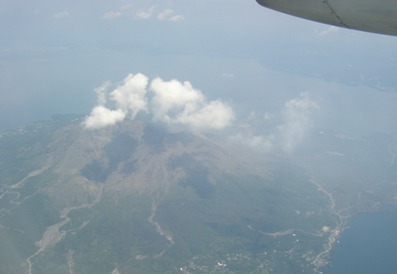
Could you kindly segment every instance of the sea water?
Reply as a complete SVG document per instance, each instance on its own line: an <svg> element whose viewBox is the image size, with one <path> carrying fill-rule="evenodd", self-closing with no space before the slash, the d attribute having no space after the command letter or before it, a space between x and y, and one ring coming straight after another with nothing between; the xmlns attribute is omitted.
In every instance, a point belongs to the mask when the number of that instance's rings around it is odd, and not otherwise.
<svg viewBox="0 0 397 274"><path fill-rule="evenodd" d="M331 255L331 266L322 273L327 274L397 274L397 209L390 212L361 214L351 218L348 223L348 228L344 230L339 240L339 243L335 245Z"/></svg>

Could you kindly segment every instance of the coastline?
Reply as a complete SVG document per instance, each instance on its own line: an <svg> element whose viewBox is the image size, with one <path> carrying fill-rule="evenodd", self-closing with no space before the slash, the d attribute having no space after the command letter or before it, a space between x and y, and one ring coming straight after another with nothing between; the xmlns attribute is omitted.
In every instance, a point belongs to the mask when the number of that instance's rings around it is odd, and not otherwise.
<svg viewBox="0 0 397 274"><path fill-rule="evenodd" d="M349 228L341 237L340 244L333 249L332 260L332 264L325 269L323 273L329 274L334 273L360 273L366 274L377 273L394 274L397 266L397 262L393 254L397 247L397 236L395 232L397 228L397 205L392 205L386 211L372 212L363 212L356 215L349 219Z"/></svg>
<svg viewBox="0 0 397 274"><path fill-rule="evenodd" d="M336 226L328 231L323 232L329 234L327 243L324 250L318 254L312 262L317 272L322 273L321 269L323 269L329 265L330 261L330 254L334 246L338 241L341 234L347 226L347 221L350 217L350 215L344 214L342 213L351 209L349 208L342 209L338 211L335 209L336 205L335 200L332 194L325 189L324 189L322 185L318 183L314 178L309 178L310 182L316 186L318 191L322 192L328 197L330 201L330 205L329 207L332 213L337 217L337 221Z"/></svg>

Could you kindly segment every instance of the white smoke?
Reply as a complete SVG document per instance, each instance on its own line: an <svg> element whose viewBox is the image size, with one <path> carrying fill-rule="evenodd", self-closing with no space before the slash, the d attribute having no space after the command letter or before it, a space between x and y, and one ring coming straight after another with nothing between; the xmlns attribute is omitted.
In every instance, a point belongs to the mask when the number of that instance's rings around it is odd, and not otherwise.
<svg viewBox="0 0 397 274"><path fill-rule="evenodd" d="M168 122L172 120L171 116L176 113L180 113L186 109L193 111L197 109L199 104L204 100L204 97L200 91L193 88L190 82L186 81L182 83L176 80L164 81L159 78L157 78L152 81L150 89L155 93L152 102L153 110L155 118L161 120Z"/></svg>
<svg viewBox="0 0 397 274"><path fill-rule="evenodd" d="M130 74L124 79L123 84L118 86L110 95L111 99L116 103L117 107L121 109L125 112L130 114L134 118L138 112L143 111L147 111L147 102L146 95L147 91L146 88L148 84L148 77L139 73L135 75Z"/></svg>
<svg viewBox="0 0 397 274"><path fill-rule="evenodd" d="M95 91L97 95L98 105L102 106L106 104L107 99L107 95L106 94L107 90L111 87L111 83L107 81L101 86L95 89Z"/></svg>
<svg viewBox="0 0 397 274"><path fill-rule="evenodd" d="M316 102L310 99L308 93L306 92L300 94L299 98L294 98L286 101L279 115L266 113L264 116L257 117L256 113L252 112L246 122L237 133L230 136L226 141L230 144L239 144L257 151L266 152L270 152L276 150L281 150L285 152L291 152L303 141L309 130L312 124L312 112L319 108ZM274 123L275 120L281 122ZM266 134L263 133L265 130Z"/></svg>
<svg viewBox="0 0 397 274"><path fill-rule="evenodd" d="M197 109L184 108L184 111L177 116L176 121L182 124L187 125L193 128L198 129L222 129L230 125L234 118L234 113L231 107L219 101L211 101L211 102L203 104Z"/></svg>
<svg viewBox="0 0 397 274"><path fill-rule="evenodd" d="M154 93L154 96L152 100L152 109L155 119L168 123L177 123L188 126L192 128L200 130L213 129L221 129L230 125L234 118L234 113L231 107L219 100L208 102L200 90L194 89L190 82L186 81L182 83L176 80L164 81L159 78L152 80L151 89Z"/></svg>
<svg viewBox="0 0 397 274"><path fill-rule="evenodd" d="M124 120L126 115L121 109L115 110L111 110L103 106L96 106L91 112L91 114L87 117L83 123L84 126L89 129L94 129L101 128L113 125Z"/></svg>
<svg viewBox="0 0 397 274"><path fill-rule="evenodd" d="M98 100L98 105L94 107L90 114L83 123L84 127L91 129L103 128L117 124L127 118L134 119L141 112L149 113L155 121L171 125L181 125L198 131L221 130L231 125L235 118L234 110L227 104L219 100L209 101L199 89L194 88L189 81L181 82L175 79L166 81L158 77L151 81L144 74L128 74L122 82L109 92L112 86L110 82L106 82L95 90ZM279 117L274 113L258 117L255 112L251 113L243 132L239 130L226 140L229 144L238 143L256 150L264 152L269 152L279 149L288 152L293 151L304 138L310 128L312 112L319 108L316 102L310 99L308 93L301 93L299 97L286 101ZM256 128L259 118L266 128L266 134L259 133L263 130ZM274 121L281 121L275 125ZM109 103L112 107L107 106Z"/></svg>
<svg viewBox="0 0 397 274"><path fill-rule="evenodd" d="M308 93L307 92L301 93L299 98L292 99L286 102L284 106L284 117L285 121L283 125L278 126L281 136L281 144L282 148L286 151L292 151L302 140L304 136L311 124L310 114L314 110L319 108L317 104L308 97Z"/></svg>
<svg viewBox="0 0 397 274"><path fill-rule="evenodd" d="M149 78L144 75L139 73L135 75L130 74L107 96L107 91L111 85L108 81L99 88L95 89L98 99L98 104L84 122L84 126L91 129L104 127L113 125L124 120L127 116L133 119L138 113L143 111L152 114L154 120L160 121L169 124L179 124L194 129L199 130L222 129L230 125L234 118L234 113L232 108L226 104L218 100L208 102L200 90L194 88L190 82L186 81L182 83L177 80L165 81L160 78L154 79L150 85L151 97L147 97ZM111 110L105 106L109 100L113 102L116 110Z"/></svg>
<svg viewBox="0 0 397 274"><path fill-rule="evenodd" d="M129 74L123 81L122 85L118 85L108 96L107 91L111 86L111 82L105 82L101 87L94 89L97 95L98 105L94 108L89 116L84 121L84 126L91 129L100 128L113 125L124 120L127 115L133 118L141 111L147 111L146 88L148 84L148 78L142 74ZM108 100L108 99L114 102L116 109L112 110L105 106Z"/></svg>

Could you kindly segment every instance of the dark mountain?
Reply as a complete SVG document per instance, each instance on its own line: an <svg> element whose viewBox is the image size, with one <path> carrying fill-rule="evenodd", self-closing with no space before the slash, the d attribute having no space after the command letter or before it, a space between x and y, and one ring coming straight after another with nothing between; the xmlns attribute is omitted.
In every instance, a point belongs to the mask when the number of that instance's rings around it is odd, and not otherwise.
<svg viewBox="0 0 397 274"><path fill-rule="evenodd" d="M50 121L36 123L20 129L3 132L0 138L0 209L0 273L113 273L315 273L326 261L334 228L337 223L327 195L308 179L300 169L287 163L274 163L259 170L202 135L184 130L172 130L153 123L129 121L114 127L98 130L86 130L81 125L81 119L74 117L57 117Z"/></svg>

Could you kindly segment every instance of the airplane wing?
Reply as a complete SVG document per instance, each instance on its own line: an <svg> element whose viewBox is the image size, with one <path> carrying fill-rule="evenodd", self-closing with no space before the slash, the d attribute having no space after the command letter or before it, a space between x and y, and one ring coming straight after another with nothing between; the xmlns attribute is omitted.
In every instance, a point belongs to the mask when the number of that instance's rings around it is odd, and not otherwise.
<svg viewBox="0 0 397 274"><path fill-rule="evenodd" d="M259 4L265 7L299 17L328 24L346 28L391 35L397 35L397 0L256 0Z"/></svg>

